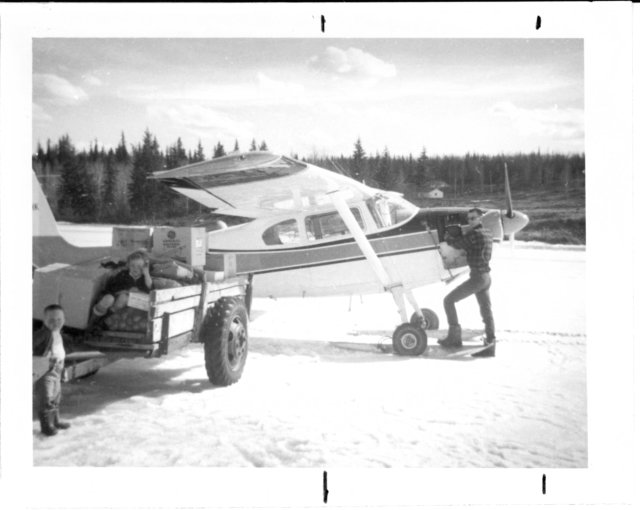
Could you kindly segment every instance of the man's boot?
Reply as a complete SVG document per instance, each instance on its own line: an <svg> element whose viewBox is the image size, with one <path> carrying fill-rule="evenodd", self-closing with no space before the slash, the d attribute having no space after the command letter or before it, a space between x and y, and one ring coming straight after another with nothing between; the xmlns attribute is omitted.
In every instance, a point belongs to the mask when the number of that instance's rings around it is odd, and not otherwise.
<svg viewBox="0 0 640 510"><path fill-rule="evenodd" d="M39 419L41 427L41 431L44 435L48 436L52 436L57 434L58 432L53 423L53 416L52 411L44 411L39 414Z"/></svg>
<svg viewBox="0 0 640 510"><path fill-rule="evenodd" d="M59 416L59 412L60 411L56 410L53 415L54 416L53 423L54 427L57 429L67 429L71 427L71 424L67 422L60 421Z"/></svg>
<svg viewBox="0 0 640 510"><path fill-rule="evenodd" d="M443 339L439 339L438 342L441 346L446 347L462 347L461 326L457 325L450 325L447 336Z"/></svg>

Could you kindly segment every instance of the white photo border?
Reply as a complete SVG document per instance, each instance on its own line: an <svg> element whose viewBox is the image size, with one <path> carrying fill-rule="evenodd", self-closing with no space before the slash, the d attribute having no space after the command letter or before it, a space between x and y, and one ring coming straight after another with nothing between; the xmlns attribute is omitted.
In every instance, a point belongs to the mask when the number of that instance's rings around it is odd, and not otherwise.
<svg viewBox="0 0 640 510"><path fill-rule="evenodd" d="M627 272L633 267L632 210L632 5L623 3L425 4L55 4L0 4L0 173L1 325L0 505L4 508L284 508L465 506L580 504L612 505L629 503L638 496L633 492L634 427L634 406L638 406L634 368L639 352L633 346L633 286ZM31 139L32 37L175 37L458 38L583 38L585 43L585 113L587 184L587 287L588 469L329 469L329 503L322 504L322 469L126 468L45 468L32 466L32 434L29 330L31 306L29 212ZM541 475L547 476L547 494L541 494ZM319 29L322 14L326 20L324 33ZM536 30L536 17L541 16L541 28Z"/></svg>

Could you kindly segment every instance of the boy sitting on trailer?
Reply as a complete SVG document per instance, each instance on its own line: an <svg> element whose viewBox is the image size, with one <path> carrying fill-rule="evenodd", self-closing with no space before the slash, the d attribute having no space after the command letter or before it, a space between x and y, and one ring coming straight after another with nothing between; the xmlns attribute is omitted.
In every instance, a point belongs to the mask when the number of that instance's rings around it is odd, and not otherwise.
<svg viewBox="0 0 640 510"><path fill-rule="evenodd" d="M146 252L138 250L130 254L127 258L127 267L109 279L106 284L105 291L100 299L94 306L92 310L95 318L99 318L105 316L109 311L115 312L126 307L128 302L129 292L132 290L137 290L145 293L149 293L153 287L153 281L149 272L149 258Z"/></svg>

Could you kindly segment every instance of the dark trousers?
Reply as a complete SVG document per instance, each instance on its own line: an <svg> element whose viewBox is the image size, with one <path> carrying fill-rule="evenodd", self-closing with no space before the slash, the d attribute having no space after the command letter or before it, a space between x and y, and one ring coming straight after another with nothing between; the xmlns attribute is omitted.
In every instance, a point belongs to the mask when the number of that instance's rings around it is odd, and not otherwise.
<svg viewBox="0 0 640 510"><path fill-rule="evenodd" d="M477 300L480 308L480 312L485 326L485 331L487 339L495 339L495 330L490 298L489 289L491 285L491 278L489 273L471 273L469 279L464 282L450 292L444 299L444 308L446 313L449 326L459 326L455 303L475 294Z"/></svg>
<svg viewBox="0 0 640 510"><path fill-rule="evenodd" d="M40 415L47 412L56 412L59 407L61 399L61 379L64 368L64 362L51 360L51 367L47 373L36 383L36 393L38 405L38 411Z"/></svg>

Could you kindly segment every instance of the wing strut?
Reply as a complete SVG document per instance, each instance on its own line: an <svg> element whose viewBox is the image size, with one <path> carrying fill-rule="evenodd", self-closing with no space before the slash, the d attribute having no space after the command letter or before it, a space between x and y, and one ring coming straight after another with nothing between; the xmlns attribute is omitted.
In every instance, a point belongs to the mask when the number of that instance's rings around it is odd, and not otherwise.
<svg viewBox="0 0 640 510"><path fill-rule="evenodd" d="M382 264L369 241L365 235L347 204L342 192L339 190L328 193L333 203L345 224L354 238L360 249L372 268L385 290L391 292L398 308L398 312L403 323L407 323L408 319L406 307L404 300L405 296L418 315L422 318L422 312L414 296L410 289L405 289L402 281L394 281Z"/></svg>

